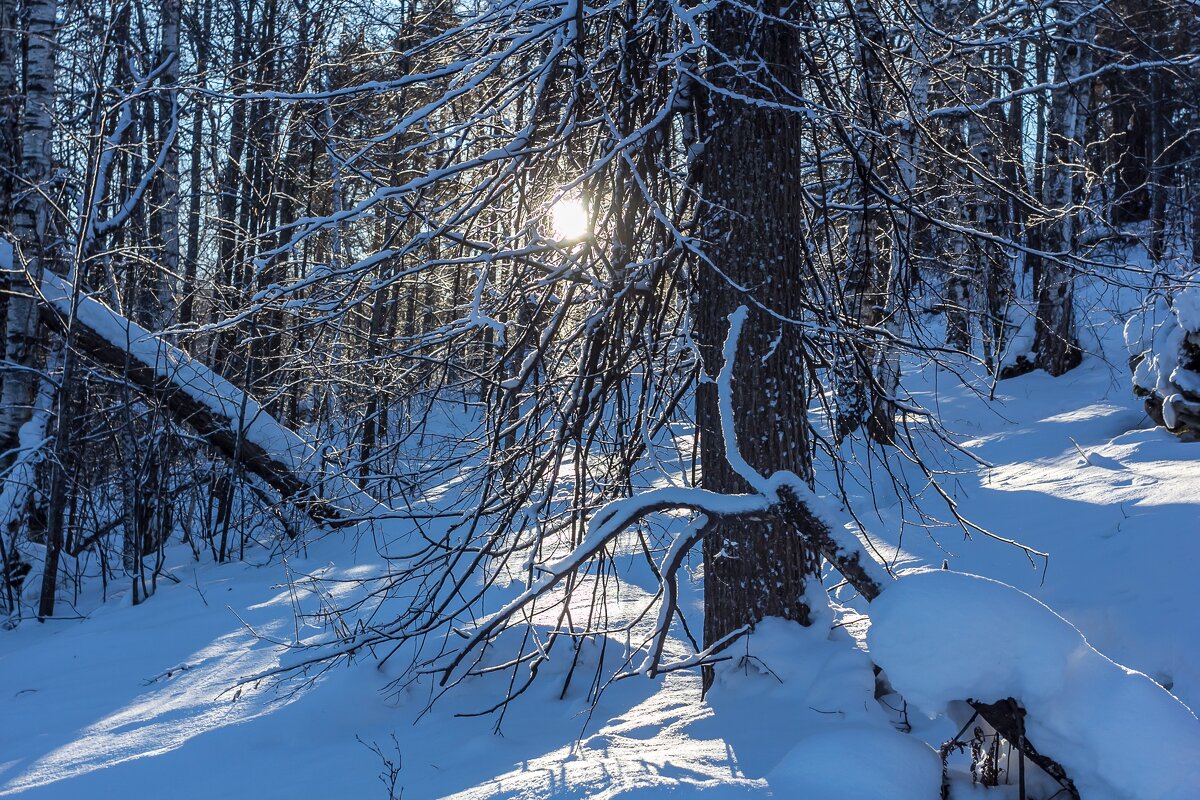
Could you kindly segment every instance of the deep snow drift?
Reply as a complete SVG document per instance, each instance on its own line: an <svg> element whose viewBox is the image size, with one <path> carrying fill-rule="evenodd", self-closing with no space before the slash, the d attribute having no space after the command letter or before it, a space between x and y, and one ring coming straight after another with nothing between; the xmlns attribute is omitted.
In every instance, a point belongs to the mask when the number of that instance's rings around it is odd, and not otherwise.
<svg viewBox="0 0 1200 800"><path fill-rule="evenodd" d="M871 604L870 653L908 702L927 712L940 712L965 698L1015 698L1028 712L1025 731L1043 753L1051 753L1068 770L1083 798L1153 797L1162 800L1188 800L1200 785L1200 724L1189 709L1145 675L1121 667L1095 651L1073 626L1035 599L1001 583L975 576L938 570L908 574Z"/></svg>

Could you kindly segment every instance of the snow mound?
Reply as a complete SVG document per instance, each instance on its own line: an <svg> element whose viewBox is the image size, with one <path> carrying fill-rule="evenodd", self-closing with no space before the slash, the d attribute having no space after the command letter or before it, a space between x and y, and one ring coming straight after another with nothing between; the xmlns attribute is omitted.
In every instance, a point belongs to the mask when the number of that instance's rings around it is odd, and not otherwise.
<svg viewBox="0 0 1200 800"><path fill-rule="evenodd" d="M1013 696L1027 710L1026 727L1031 741L1042 752L1063 764L1085 799L1155 798L1159 800L1195 800L1200 794L1200 723L1187 707L1145 675L1119 665L1097 652L1071 624L1031 596L1000 582L967 574L939 570L908 574L884 592L871 606L872 626L867 640L873 657L909 702L930 714L942 713L950 701L970 698L990 702Z"/></svg>
<svg viewBox="0 0 1200 800"><path fill-rule="evenodd" d="M827 800L927 800L940 796L941 768L938 756L929 746L915 737L901 734L887 728L867 725L844 725L830 728L805 738L785 756L782 763L767 776L772 786L786 786L792 798L812 797Z"/></svg>
<svg viewBox="0 0 1200 800"><path fill-rule="evenodd" d="M1130 318L1124 327L1126 346L1134 369L1133 380L1135 395L1152 398L1148 402L1157 408L1161 404L1161 423L1174 432L1200 428L1200 286L1195 283L1197 275L1188 276L1188 285L1168 299L1159 296Z"/></svg>
<svg viewBox="0 0 1200 800"><path fill-rule="evenodd" d="M872 661L837 622L827 602L811 584L807 597L814 619L808 627L773 617L761 621L746 641L746 653L716 666L716 681L708 696L717 720L727 724L725 739L737 753L739 766L750 776L764 775L774 797L832 800L929 800L940 796L941 764L933 749L918 737L895 729L891 717L874 698L875 682Z"/></svg>

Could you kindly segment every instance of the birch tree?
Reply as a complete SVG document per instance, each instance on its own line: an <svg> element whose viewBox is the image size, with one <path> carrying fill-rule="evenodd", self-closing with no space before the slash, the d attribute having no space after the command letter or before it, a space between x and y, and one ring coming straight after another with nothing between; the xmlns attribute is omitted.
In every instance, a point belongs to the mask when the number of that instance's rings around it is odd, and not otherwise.
<svg viewBox="0 0 1200 800"><path fill-rule="evenodd" d="M1091 97L1092 41L1096 31L1095 7L1074 0L1058 4L1055 37L1055 77L1064 87L1054 95L1050 114L1044 204L1051 217L1041 225L1040 245L1046 254L1038 259L1036 329L1034 344L1034 365L1055 376L1063 374L1077 365L1082 357L1076 329L1074 301L1075 273L1070 261L1079 231L1085 165L1084 150Z"/></svg>
<svg viewBox="0 0 1200 800"><path fill-rule="evenodd" d="M22 121L21 168L13 217L13 227L20 261L8 276L5 341L6 368L0 395L0 451L11 452L17 447L17 431L30 417L36 376L37 314L33 286L42 269L54 268L55 237L51 207L55 191L52 185L52 122L55 105L55 47L58 4L56 0L33 0L25 5L27 19L23 37L24 65L24 111Z"/></svg>

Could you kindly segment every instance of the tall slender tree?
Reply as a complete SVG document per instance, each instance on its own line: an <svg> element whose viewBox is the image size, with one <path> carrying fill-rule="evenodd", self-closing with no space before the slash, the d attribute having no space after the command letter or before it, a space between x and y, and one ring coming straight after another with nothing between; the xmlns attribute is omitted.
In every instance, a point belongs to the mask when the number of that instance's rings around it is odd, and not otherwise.
<svg viewBox="0 0 1200 800"><path fill-rule="evenodd" d="M52 265L56 245L52 223L52 125L55 103L55 56L58 0L31 0L25 4L26 22L23 39L25 104L22 123L21 170L13 216L13 228L21 264L9 277L5 338L6 369L0 396L0 453L15 448L18 429L32 414L32 394L36 376L37 312L33 284L42 270Z"/></svg>
<svg viewBox="0 0 1200 800"><path fill-rule="evenodd" d="M1058 4L1054 39L1055 79L1062 87L1054 93L1048 125L1046 176L1043 201L1049 217L1041 224L1039 242L1044 255L1038 258L1036 324L1034 365L1052 375L1061 375L1076 366L1082 358L1075 321L1075 267L1072 260L1079 231L1085 165L1084 148L1092 95L1092 43L1096 29L1096 7L1079 0L1070 0Z"/></svg>

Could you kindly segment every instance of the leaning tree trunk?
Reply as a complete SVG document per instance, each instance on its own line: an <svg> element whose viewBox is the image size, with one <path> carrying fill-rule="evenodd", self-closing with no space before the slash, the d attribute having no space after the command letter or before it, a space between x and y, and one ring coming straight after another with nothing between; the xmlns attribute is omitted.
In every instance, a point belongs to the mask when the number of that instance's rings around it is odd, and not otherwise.
<svg viewBox="0 0 1200 800"><path fill-rule="evenodd" d="M320 524L332 526L354 525L363 517L387 512L349 479L328 468L321 453L272 416L242 390L191 356L94 299L78 293L68 281L49 273L43 275L40 292L45 301L40 308L44 321L64 334L71 323L71 343L77 352L126 381L140 393L160 404L177 423L191 427L205 442L278 491Z"/></svg>
<svg viewBox="0 0 1200 800"><path fill-rule="evenodd" d="M1078 232L1079 216L1076 206L1081 200L1079 187L1084 160L1084 136L1090 99L1090 79L1080 77L1091 69L1090 43L1095 33L1095 23L1084 4L1078 0L1070 0L1058 5L1057 42L1055 50L1056 82L1068 84L1056 92L1052 102L1048 126L1047 159L1043 202L1051 217L1041 226L1040 280L1037 290L1037 314L1034 347L1034 366L1054 376L1067 372L1081 362L1082 352L1078 344L1074 314L1074 277L1071 259Z"/></svg>
<svg viewBox="0 0 1200 800"><path fill-rule="evenodd" d="M810 474L804 344L797 326L779 323L762 308L796 320L805 288L801 217L800 116L793 112L734 100L729 95L757 93L750 81L739 76L728 62L711 66L709 80L730 93L711 93L708 137L701 166L708 262L699 264L696 330L706 374L719 373L730 311L748 300L731 283L745 288L752 309L742 336L732 384L737 445L750 465L766 473L788 469L802 476ZM709 646L738 629L771 615L808 623L810 613L803 596L807 579L817 574L819 558L778 518L711 523L704 538L705 646ZM714 49L739 64L771 64L774 80L793 92L799 90L802 40L794 27L778 18L795 14L796 7L776 0L763 0L756 9L723 4L711 13L709 28ZM703 488L721 492L743 492L748 488L727 459L719 419L717 389L712 382L702 382L697 392L697 417ZM757 26L759 34L751 40L745 34Z"/></svg>
<svg viewBox="0 0 1200 800"><path fill-rule="evenodd" d="M55 96L55 48L57 0L29 0L25 6L27 21L25 48L25 105L22 135L22 155L20 197L13 212L13 232L16 238L20 256L7 281L9 293L5 342L5 357L8 366L0 393L0 453L15 447L18 429L31 416L38 318L30 276L38 276L50 258L54 246L50 234L50 203L45 199L50 190L47 185L52 175L51 122Z"/></svg>

